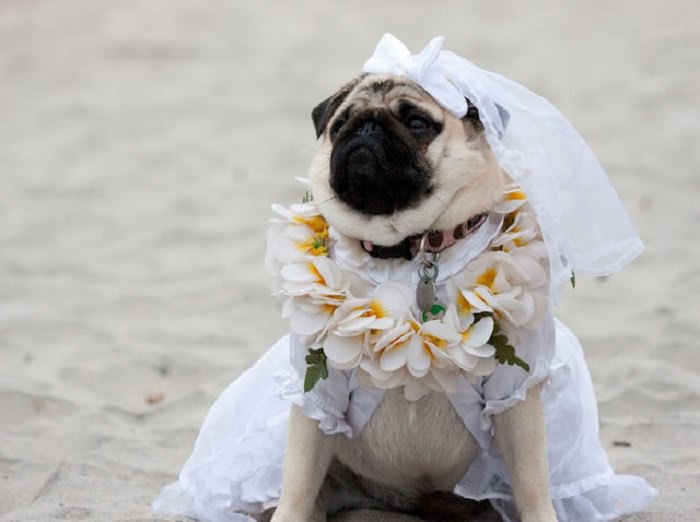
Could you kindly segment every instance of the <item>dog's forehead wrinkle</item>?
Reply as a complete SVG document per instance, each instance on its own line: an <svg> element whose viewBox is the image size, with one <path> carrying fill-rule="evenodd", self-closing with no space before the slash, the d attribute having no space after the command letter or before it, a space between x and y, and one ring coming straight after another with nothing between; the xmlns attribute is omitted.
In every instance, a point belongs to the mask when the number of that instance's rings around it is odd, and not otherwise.
<svg viewBox="0 0 700 522"><path fill-rule="evenodd" d="M369 83L362 88L369 91L374 94L381 95L385 94L392 90L392 89L396 88L397 84L395 80L388 78L383 78L385 79L376 80Z"/></svg>
<svg viewBox="0 0 700 522"><path fill-rule="evenodd" d="M396 110L396 104L403 100L410 101L420 108L427 111L433 118L442 119L442 115L431 97L418 85L402 77L388 76L369 76L358 84L348 98L356 102L390 106L392 110Z"/></svg>
<svg viewBox="0 0 700 522"><path fill-rule="evenodd" d="M367 90L381 94L385 94L398 87L411 87L415 89L420 89L417 85L405 77L397 75L387 75L375 74L373 75L368 75L361 80L358 85L356 90L359 91Z"/></svg>
<svg viewBox="0 0 700 522"><path fill-rule="evenodd" d="M415 113L429 118L439 125L443 125L443 115L428 104L423 100L413 97L398 97L391 99L384 99L374 98L360 94L355 98L345 107L340 110L333 120L348 119L356 117L376 117L389 114L395 118L402 119L405 114L410 114Z"/></svg>

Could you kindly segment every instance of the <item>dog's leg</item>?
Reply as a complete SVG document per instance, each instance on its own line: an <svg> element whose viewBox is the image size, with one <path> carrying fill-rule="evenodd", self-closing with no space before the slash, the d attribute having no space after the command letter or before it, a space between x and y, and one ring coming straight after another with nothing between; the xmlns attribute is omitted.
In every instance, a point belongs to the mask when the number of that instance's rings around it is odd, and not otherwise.
<svg viewBox="0 0 700 522"><path fill-rule="evenodd" d="M318 422L305 416L300 407L293 405L290 414L287 445L283 469L282 489L279 503L271 522L325 522L326 514L322 506L317 506L317 498L333 456L333 438L324 434L318 427Z"/></svg>
<svg viewBox="0 0 700 522"><path fill-rule="evenodd" d="M546 431L543 412L539 396L540 386L535 386L528 391L527 398L499 415L494 416L494 429L497 446L510 473L516 505L520 513L522 522L556 522L557 518L550 500L547 463Z"/></svg>

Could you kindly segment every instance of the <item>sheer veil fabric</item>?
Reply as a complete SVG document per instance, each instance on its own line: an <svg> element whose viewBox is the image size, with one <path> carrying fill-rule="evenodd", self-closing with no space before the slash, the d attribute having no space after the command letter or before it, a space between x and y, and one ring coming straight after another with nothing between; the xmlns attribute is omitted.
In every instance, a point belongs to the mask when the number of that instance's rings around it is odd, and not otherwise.
<svg viewBox="0 0 700 522"><path fill-rule="evenodd" d="M520 85L497 74L482 69L454 53L441 50L444 38L436 37L419 53L414 55L393 35L385 34L378 43L373 54L363 67L363 72L402 75L419 84L447 110L459 118L467 114L467 98L478 108L488 142L503 169L526 193L538 216L550 257L552 284L553 289L569 279L572 273L591 276L602 276L617 272L642 252L643 246L626 211L603 169L589 147L565 117L548 101Z"/></svg>

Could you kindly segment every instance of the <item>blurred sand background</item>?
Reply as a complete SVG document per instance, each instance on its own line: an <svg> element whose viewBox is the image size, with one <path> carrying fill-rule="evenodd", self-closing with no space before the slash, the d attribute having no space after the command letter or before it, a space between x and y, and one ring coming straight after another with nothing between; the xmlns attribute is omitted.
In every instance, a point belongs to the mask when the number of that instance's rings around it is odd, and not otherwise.
<svg viewBox="0 0 700 522"><path fill-rule="evenodd" d="M693 0L496 1L285 1L88 0L2 0L0 14L0 520L149 520L149 504L163 485L173 480L192 447L201 420L218 392L285 331L263 269L264 235L270 202L296 202L303 191L293 178L304 174L315 147L310 108L359 71L383 31L392 31L416 51L437 33L447 36L446 47L524 84L553 101L589 141L609 173L648 247L645 253L624 272L604 281L579 279L576 291L569 291L559 312L584 343L599 398L603 441L618 472L645 475L662 493L647 513L630 517L631 522L700 521L700 203L700 4Z"/></svg>

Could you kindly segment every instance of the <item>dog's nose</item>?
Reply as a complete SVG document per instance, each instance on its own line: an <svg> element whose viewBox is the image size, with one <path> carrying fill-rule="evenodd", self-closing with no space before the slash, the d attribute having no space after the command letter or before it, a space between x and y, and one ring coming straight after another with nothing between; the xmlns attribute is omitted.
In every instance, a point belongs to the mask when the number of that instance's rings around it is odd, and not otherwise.
<svg viewBox="0 0 700 522"><path fill-rule="evenodd" d="M377 136L383 134L384 130L377 120L373 119L368 119L361 124L357 129L356 133L361 136Z"/></svg>

